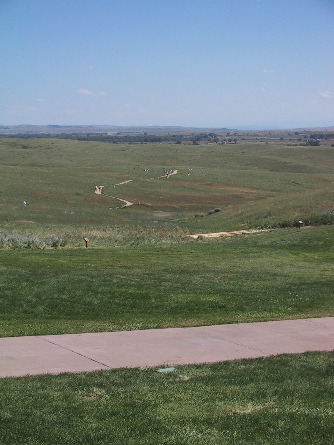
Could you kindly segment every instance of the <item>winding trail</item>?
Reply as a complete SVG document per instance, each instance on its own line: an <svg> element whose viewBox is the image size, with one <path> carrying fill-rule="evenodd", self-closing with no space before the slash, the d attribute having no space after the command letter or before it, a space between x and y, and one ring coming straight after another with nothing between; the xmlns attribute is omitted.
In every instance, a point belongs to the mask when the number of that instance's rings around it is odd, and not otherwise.
<svg viewBox="0 0 334 445"><path fill-rule="evenodd" d="M109 195L105 193L103 193L104 196L107 196L117 200L124 203L125 204L121 207L116 207L119 208L125 208L134 205L134 203L115 196ZM100 195L102 195L103 187L104 188L108 186L95 186L95 194ZM118 186L132 182L133 182L132 178L131 180L127 180L116 184L113 187Z"/></svg>
<svg viewBox="0 0 334 445"><path fill-rule="evenodd" d="M194 239L203 238L207 238L230 237L235 235L246 234L251 234L271 230L269 229L253 229L251 230L227 231L207 233L196 234L186 235L189 237ZM103 193L103 195L107 196L113 199L115 199L125 204L120 207L115 208L125 208L134 205L134 203L130 201L114 196ZM156 179L168 179L170 176L178 174L180 170L174 169L173 171L167 172L163 175ZM108 186L95 186L95 194L102 195L103 188ZM114 187L123 185L135 181L132 179L130 179L114 184ZM111 206L110 209L114 209Z"/></svg>
<svg viewBox="0 0 334 445"><path fill-rule="evenodd" d="M207 238L230 237L235 235L246 234L250 234L267 231L271 229L250 229L252 230L227 231L207 233L196 234L186 235L189 237L194 239L203 238ZM107 196L113 199L115 199L125 204L120 207L115 208L123 208L130 207L136 203L121 198L103 193L103 195ZM162 178L168 179L170 176L178 174L179 170L175 169L164 174L156 179L164 179ZM103 188L108 186L95 186L95 194L102 195ZM114 184L114 187L123 185L135 181L132 179L130 179ZM113 210L113 207L108 208Z"/></svg>
<svg viewBox="0 0 334 445"><path fill-rule="evenodd" d="M119 186L127 183L133 182L133 180L131 179L129 180L128 180L115 184L115 186Z"/></svg>
<svg viewBox="0 0 334 445"><path fill-rule="evenodd" d="M119 201L124 203L125 205L120 208L124 208L134 205L134 203L117 197L111 197L118 200Z"/></svg>
<svg viewBox="0 0 334 445"><path fill-rule="evenodd" d="M134 205L135 203L126 200L121 198L103 193L104 196L107 196L117 200L124 203L125 204L121 207L115 207L118 208L125 208ZM95 194L100 195L102 195L103 188L108 187L106 186L95 186ZM178 174L178 170L173 170L169 173L159 177L158 179L163 178L167 178L172 175ZM123 181L114 185L114 187L126 184L135 181L132 179L124 181ZM111 206L110 209L114 209Z"/></svg>

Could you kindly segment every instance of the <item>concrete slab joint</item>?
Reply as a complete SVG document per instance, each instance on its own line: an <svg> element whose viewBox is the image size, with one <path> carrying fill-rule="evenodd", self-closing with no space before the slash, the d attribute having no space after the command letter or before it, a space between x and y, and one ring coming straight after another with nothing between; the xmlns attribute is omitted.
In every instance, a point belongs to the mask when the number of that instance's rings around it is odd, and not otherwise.
<svg viewBox="0 0 334 445"><path fill-rule="evenodd" d="M334 351L334 317L319 318L208 326L185 328L149 329L151 330L73 334L0 338L0 377L46 374L58 374L68 372L84 372L122 368L170 366L189 364L209 363L246 358L255 358L286 353L300 353L310 351Z"/></svg>

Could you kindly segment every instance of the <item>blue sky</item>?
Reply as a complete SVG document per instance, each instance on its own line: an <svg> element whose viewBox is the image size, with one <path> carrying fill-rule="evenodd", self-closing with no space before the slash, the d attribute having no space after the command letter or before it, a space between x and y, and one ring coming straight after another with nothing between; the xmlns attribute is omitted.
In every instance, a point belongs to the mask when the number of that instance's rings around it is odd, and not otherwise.
<svg viewBox="0 0 334 445"><path fill-rule="evenodd" d="M0 0L0 40L1 44L0 95L0 124L119 125L176 125L202 127L297 127L334 125L334 0Z"/></svg>

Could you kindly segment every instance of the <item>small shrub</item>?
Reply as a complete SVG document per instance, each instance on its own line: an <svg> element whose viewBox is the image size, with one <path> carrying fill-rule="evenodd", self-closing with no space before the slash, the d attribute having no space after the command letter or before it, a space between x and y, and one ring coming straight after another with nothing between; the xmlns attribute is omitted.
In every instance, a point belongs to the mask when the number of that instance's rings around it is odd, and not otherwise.
<svg viewBox="0 0 334 445"><path fill-rule="evenodd" d="M62 247L66 246L67 242L66 240L60 237L55 237L51 242L51 247L55 248Z"/></svg>
<svg viewBox="0 0 334 445"><path fill-rule="evenodd" d="M221 210L221 208L216 208L212 210L207 212L207 215L209 215L220 212Z"/></svg>
<svg viewBox="0 0 334 445"><path fill-rule="evenodd" d="M38 238L34 236L27 236L25 242L27 248L44 248L46 247L46 243Z"/></svg>
<svg viewBox="0 0 334 445"><path fill-rule="evenodd" d="M34 236L25 236L17 234L9 234L5 232L0 232L0 248L5 248L9 249L18 248L37 248L41 249L46 247L46 242Z"/></svg>

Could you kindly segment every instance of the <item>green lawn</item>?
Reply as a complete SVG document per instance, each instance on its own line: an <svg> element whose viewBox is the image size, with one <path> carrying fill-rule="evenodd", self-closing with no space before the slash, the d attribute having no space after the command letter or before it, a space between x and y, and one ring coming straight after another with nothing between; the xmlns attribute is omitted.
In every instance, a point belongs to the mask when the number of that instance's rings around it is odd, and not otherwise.
<svg viewBox="0 0 334 445"><path fill-rule="evenodd" d="M209 241L191 240L182 244L139 245L131 247L105 248L94 247L93 241L90 248L62 249L15 249L2 251L0 259L0 284L1 294L0 336L66 333L207 325L214 324L325 316L333 315L334 226L316 228L294 229L277 229L273 231Z"/></svg>
<svg viewBox="0 0 334 445"><path fill-rule="evenodd" d="M1 398L0 403L0 445L70 445L74 444L119 445L129 444L138 445L233 445L285 444L294 445L327 445L333 442L334 424L334 406L333 353L308 353L299 355L288 355L252 360L242 360L209 365L177 367L173 373L160 373L155 369L118 370L89 373L0 379Z"/></svg>

